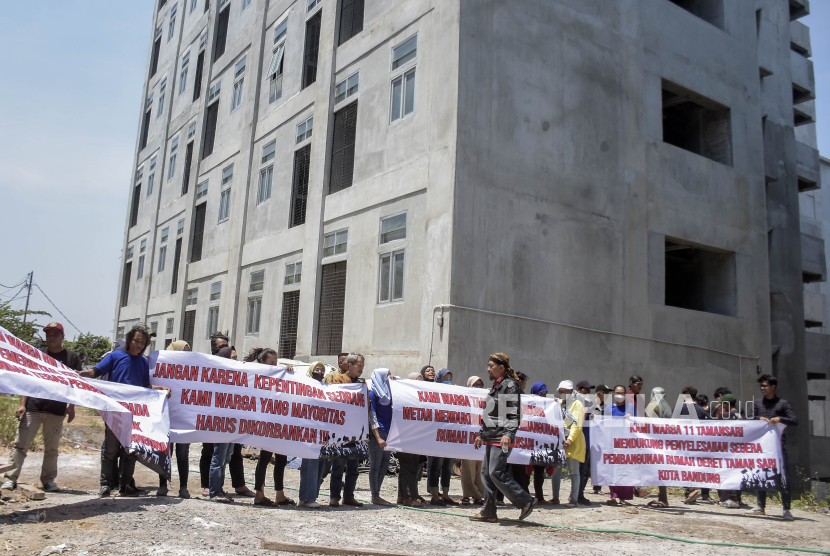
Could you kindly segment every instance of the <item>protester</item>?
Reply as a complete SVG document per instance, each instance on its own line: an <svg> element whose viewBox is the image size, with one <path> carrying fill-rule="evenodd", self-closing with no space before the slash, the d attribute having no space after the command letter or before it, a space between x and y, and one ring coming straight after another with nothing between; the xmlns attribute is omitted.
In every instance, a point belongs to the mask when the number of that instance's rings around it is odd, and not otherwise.
<svg viewBox="0 0 830 556"><path fill-rule="evenodd" d="M209 497L209 488L210 468L213 457L214 448L213 443L203 443L202 448L199 467L202 491L202 497ZM221 349L229 346L229 339L227 335L217 331L209 336L211 355L216 356Z"/></svg>
<svg viewBox="0 0 830 556"><path fill-rule="evenodd" d="M424 380L423 376L419 373L418 372L414 372L409 374L407 378L410 380L415 380L422 381Z"/></svg>
<svg viewBox="0 0 830 556"><path fill-rule="evenodd" d="M420 464L421 459L420 455L402 452L397 452L396 455L400 466L398 476L398 492L397 503L400 505L419 508L424 506L424 501L418 492L418 487L422 473L422 468ZM407 378L411 380L424 381L423 375L419 372L414 372L409 374Z"/></svg>
<svg viewBox="0 0 830 556"><path fill-rule="evenodd" d="M520 388L522 393L525 393L528 379L528 377L525 373L521 372L517 372L516 375L518 379L518 384Z"/></svg>
<svg viewBox="0 0 830 556"><path fill-rule="evenodd" d="M44 443L44 452L40 476L41 483L45 492L57 492L61 490L55 482L58 470L57 463L64 416L69 424L75 417L74 405L52 400L21 396L19 406L14 414L19 423L17 433L10 457L11 469L5 473L6 480L0 487L4 489L14 489L33 440L42 426ZM74 352L63 347L64 331L62 323L53 322L46 325L43 329L46 339L46 354L67 367L77 372L82 370L81 358Z"/></svg>
<svg viewBox="0 0 830 556"><path fill-rule="evenodd" d="M548 503L544 495L544 485L547 473L547 468L543 465L532 466L534 491L536 499L536 503L539 505L547 505ZM543 397L547 397L548 389L546 385L542 382L536 382L531 389L531 394Z"/></svg>
<svg viewBox="0 0 830 556"><path fill-rule="evenodd" d="M343 494L343 504L360 508L364 505L353 497L358 477L358 466L359 462L355 457L338 456L332 463L330 486L330 507L336 507L340 506L341 489ZM361 377L366 359L360 353L351 353L347 355L346 366L346 372L339 374L332 380L332 384L345 384L362 382ZM345 484L343 479L345 470Z"/></svg>
<svg viewBox="0 0 830 556"><path fill-rule="evenodd" d="M685 386L682 391L684 402L679 414L681 418L694 418L698 420L708 420L709 416L706 410L697 403L696 399L698 395L697 389L692 386ZM686 487L684 504L695 504L698 499L702 497L703 501L710 501L710 489L700 489L693 487ZM693 410L695 415L690 415Z"/></svg>
<svg viewBox="0 0 830 556"><path fill-rule="evenodd" d="M388 435L392 419L392 396L389 381L391 375L389 369L374 369L372 376L371 390L369 392L369 421L371 432L369 443L369 458L370 462L369 479L372 503L377 505L388 506L394 505L380 496L380 491L389 466L389 462L392 452L385 450Z"/></svg>
<svg viewBox="0 0 830 556"><path fill-rule="evenodd" d="M617 385L614 389L611 407L611 418L626 418L633 415L634 407L632 403L627 401L626 388L621 385ZM631 506L630 502L634 497L636 487L630 486L611 485L609 488L611 497L607 504L613 506Z"/></svg>
<svg viewBox="0 0 830 556"><path fill-rule="evenodd" d="M137 324L126 335L126 351L113 351L98 363L93 369L79 372L82 377L95 378L108 374L113 382L166 391L168 399L172 392L169 388L150 385L148 360L142 355L151 335L145 325ZM102 460L100 497L108 497L111 493L111 486L116 469L114 465L115 457L122 446L118 438L109 427L105 425L105 452ZM120 487L122 496L139 496L138 490L131 484L135 467L135 458L127 453L123 458L120 476Z"/></svg>
<svg viewBox="0 0 830 556"><path fill-rule="evenodd" d="M420 374L422 377L422 379L428 382L435 382L435 369L431 365L427 365L421 368Z"/></svg>
<svg viewBox="0 0 830 556"><path fill-rule="evenodd" d="M433 457L431 456L427 458L427 491L433 495L429 504L438 506L455 505L459 504L449 494L455 459L449 458ZM447 368L442 368L434 375L434 382L451 385L452 383L452 374ZM439 491L439 476L440 478L440 487L443 492L443 496ZM429 367L424 376L428 376L428 371Z"/></svg>
<svg viewBox="0 0 830 556"><path fill-rule="evenodd" d="M646 407L645 413L647 417L668 419L672 418L673 411L671 407L665 399L665 390L661 387L656 387L652 389L650 402ZM647 505L654 508L667 508L669 505L667 494L667 487L661 485L658 489L658 500L654 501L650 501Z"/></svg>
<svg viewBox="0 0 830 556"><path fill-rule="evenodd" d="M771 425L781 423L789 427L798 425L798 418L787 401L776 396L777 384L777 378L771 375L764 374L758 380L763 398L754 400L754 418L764 421ZM791 510L791 496L789 484L784 475L786 473L788 458L788 451L786 445L786 432L781 433L781 479L780 492L783 509L783 520L790 521L794 519ZM766 490L758 490L757 495L757 507L751 511L756 515L765 515L765 510L767 494Z"/></svg>
<svg viewBox="0 0 830 556"><path fill-rule="evenodd" d="M738 420L742 419L739 410L737 399L730 392L722 395L715 409L715 415L714 419L725 420ZM741 503L741 490L724 490L718 489L718 494L719 504L725 508L734 509L740 509Z"/></svg>
<svg viewBox="0 0 830 556"><path fill-rule="evenodd" d="M629 380L629 389L627 395L631 397L629 401L633 404L634 410L633 416L637 416L637 408L640 402L638 400L642 399L641 391L643 387L643 379L638 375L632 375Z"/></svg>
<svg viewBox="0 0 830 556"><path fill-rule="evenodd" d="M189 455L190 443L171 443L171 453L175 452L178 472L180 481L179 497L186 499L190 499L190 494L187 488L187 484L189 476ZM179 340L171 343L166 349L168 351L191 351L189 344L183 340ZM169 491L167 478L159 474L159 488L156 493L156 496L167 496Z"/></svg>
<svg viewBox="0 0 830 556"><path fill-rule="evenodd" d="M323 382L327 384L332 384L335 379L340 376L348 372L348 353L338 353L338 369L324 376Z"/></svg>
<svg viewBox="0 0 830 556"><path fill-rule="evenodd" d="M595 390L594 415L604 415L606 410L606 397L608 398L608 402L612 402L613 390L611 387L606 384L599 384ZM602 486L598 485L593 485L593 495L603 495ZM590 443L586 440L586 456L590 456Z"/></svg>
<svg viewBox="0 0 830 556"><path fill-rule="evenodd" d="M585 409L583 403L573 394L574 386L571 380L564 380L558 386L558 397L563 409L568 409L562 413L565 415L564 424L568 432L564 445L566 452L566 462L571 483L571 490L567 506L575 508L578 504L580 481L580 465L585 459L586 445L583 428ZM561 502L559 498L562 470L562 466L556 466L552 479L553 498L551 504L557 505Z"/></svg>
<svg viewBox="0 0 830 556"><path fill-rule="evenodd" d="M469 505L473 504L480 505L483 503L484 495L484 488L481 479L481 470L482 462L479 460L460 460L461 466L462 505ZM467 387L480 389L484 388L483 380L477 376L470 376L467 381Z"/></svg>
<svg viewBox="0 0 830 556"><path fill-rule="evenodd" d="M591 475L590 470L591 466L590 451L590 428L592 424L593 414L593 406L595 398L590 391L596 387L586 380L581 380L576 386L577 392L581 398L584 408L584 425L582 429L585 441L585 451L584 460L580 465L579 469L580 477L577 503L583 505L589 505L592 503L585 497L584 493L588 480Z"/></svg>
<svg viewBox="0 0 830 556"><path fill-rule="evenodd" d="M475 442L475 450L485 446L482 467L482 480L484 487L484 506L479 513L470 518L474 520L489 522L498 522L495 493L498 489L521 511L519 519L523 520L532 513L535 502L535 498L521 488L512 476L506 470L507 460L512 450L511 446L521 423L521 396L516 374L510 366L508 356L503 353L496 353L491 355L488 361L488 374L493 383L486 400L486 407L492 409L482 415L482 425Z"/></svg>
<svg viewBox="0 0 830 556"><path fill-rule="evenodd" d="M300 469L299 503L297 507L302 507L312 509L320 508L320 504L316 501L319 495L320 486L323 480L324 462L318 458L303 458ZM311 364L307 372L307 376L321 383L327 370L322 362L318 361Z"/></svg>
<svg viewBox="0 0 830 556"><path fill-rule="evenodd" d="M716 401L720 401L722 397L723 396L727 394L731 394L731 390L729 388L725 387L718 387L714 392L713 396L715 400Z"/></svg>

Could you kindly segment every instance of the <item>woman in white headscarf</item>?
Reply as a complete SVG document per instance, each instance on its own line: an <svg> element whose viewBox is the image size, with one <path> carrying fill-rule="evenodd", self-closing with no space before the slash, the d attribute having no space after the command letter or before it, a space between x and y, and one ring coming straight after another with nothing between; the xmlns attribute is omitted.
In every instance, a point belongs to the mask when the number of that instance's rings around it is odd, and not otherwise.
<svg viewBox="0 0 830 556"><path fill-rule="evenodd" d="M380 492L388 467L392 451L385 451L387 439L392 419L392 399L389 381L390 377L389 369L374 369L372 376L371 389L369 393L369 419L371 431L369 446L369 457L370 463L369 480L373 504L387 506L394 505L380 497Z"/></svg>
<svg viewBox="0 0 830 556"><path fill-rule="evenodd" d="M672 417L672 408L665 399L665 390L661 387L656 387L652 389L650 401L646 408L646 416L652 418L663 418L668 419ZM658 508L665 508L669 507L667 496L667 488L663 486L659 487L658 500L654 500L648 503L647 506Z"/></svg>

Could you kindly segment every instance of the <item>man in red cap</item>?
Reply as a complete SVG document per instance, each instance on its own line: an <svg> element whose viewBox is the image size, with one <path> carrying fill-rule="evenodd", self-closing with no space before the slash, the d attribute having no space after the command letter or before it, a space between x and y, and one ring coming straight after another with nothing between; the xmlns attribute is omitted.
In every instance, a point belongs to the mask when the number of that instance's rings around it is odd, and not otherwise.
<svg viewBox="0 0 830 556"><path fill-rule="evenodd" d="M1 488L8 489L15 488L29 448L41 425L43 429L44 445L44 453L40 479L43 487L47 492L56 492L60 490L54 481L57 475L57 462L64 417L68 417L67 422L71 422L75 416L74 405L52 400L21 396L20 403L15 415L19 422L18 432L11 453L11 463L14 467L4 474L6 479ZM64 329L60 323L52 322L43 328L46 338L46 354L73 370L80 372L82 368L81 359L77 354L63 347Z"/></svg>

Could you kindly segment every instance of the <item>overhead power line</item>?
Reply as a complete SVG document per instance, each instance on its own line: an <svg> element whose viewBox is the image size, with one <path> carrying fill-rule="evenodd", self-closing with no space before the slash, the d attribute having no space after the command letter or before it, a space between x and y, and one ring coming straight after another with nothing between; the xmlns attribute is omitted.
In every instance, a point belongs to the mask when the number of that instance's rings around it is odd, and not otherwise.
<svg viewBox="0 0 830 556"><path fill-rule="evenodd" d="M6 286L0 283L0 287L7 289L12 289L21 285L25 283L28 277L27 275L27 277L23 279L19 282L16 284L12 286Z"/></svg>
<svg viewBox="0 0 830 556"><path fill-rule="evenodd" d="M40 287L37 283L33 283L37 288L44 296L57 311L62 315L64 319L78 331L78 333L83 334L83 332L75 325L66 316L51 300Z"/></svg>

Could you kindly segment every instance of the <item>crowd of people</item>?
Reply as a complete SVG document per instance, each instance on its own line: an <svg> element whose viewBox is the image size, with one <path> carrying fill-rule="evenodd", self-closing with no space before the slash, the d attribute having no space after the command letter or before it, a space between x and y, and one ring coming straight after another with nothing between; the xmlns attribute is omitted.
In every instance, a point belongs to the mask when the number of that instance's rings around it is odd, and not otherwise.
<svg viewBox="0 0 830 556"><path fill-rule="evenodd" d="M591 475L590 422L597 414L620 418L643 416L669 419L675 415L662 387L653 387L647 405L643 393L644 381L639 375L630 376L627 386L562 380L552 393L542 381L530 387L530 394L543 397L553 394L561 405L565 428L565 463L553 467L507 464L520 423L521 396L525 394L529 377L512 369L507 354L494 352L487 361L489 414L486 410L474 447L482 452L477 460L460 460L396 452L399 467L396 504L411 507L461 505L482 507L471 519L497 523L497 508L507 498L525 519L537 505L561 505L560 484L566 468L571 487L564 506L592 505L584 493ZM341 456L330 459L303 459L300 467L299 504L285 495L284 478L288 457L261 449L255 472L255 489L251 492L245 481L241 443L203 443L199 469L203 497L230 505L234 497L225 491L226 468L230 474L235 496L252 497L254 505L319 508L320 489L326 475L330 477L328 506L364 506L355 497L359 459ZM74 420L74 406L53 400L22 397L16 413L19 426L2 489L14 489L29 448L39 429L43 427L44 455L40 478L46 492L56 492L58 449L64 420ZM92 369L82 370L79 356L63 347L64 333L61 323L51 323L44 327L46 354L87 378L101 378L123 384L168 391L166 387L150 385L149 363L144 353L153 333L144 325L137 325ZM798 420L789 403L776 395L777 379L763 374L758 380L761 396L748 406L745 416L736 397L725 386L715 390L713 402L691 385L683 388L679 416L721 420L757 419L796 427ZM392 395L389 381L397 378L387 368L372 371L369 393L369 481L372 504L384 506L395 505L380 496L392 452L385 450L392 419ZM115 434L107 427L101 448L100 497L110 496L115 489L123 496L138 496L147 491L137 487L133 478L136 460L126 452ZM328 374L322 361L310 363L307 377L325 384L362 383L365 359L360 353L340 353L337 368ZM684 503L708 502L736 509L742 506L741 491L717 490L717 500L708 489L686 488ZM649 497L652 491L641 485L610 485L608 505L628 506L635 497ZM170 448L175 455L179 479L179 497L189 498L189 444L176 444ZM405 378L454 385L452 371L427 365ZM226 335L217 332L210 339L211 355L237 360L237 354ZM274 366L279 361L276 350L256 347L243 360ZM458 462L463 496L459 503L450 493L450 484ZM648 502L648 506L665 509L669 504L666 487L659 487L657 499ZM781 491L784 519L791 520L789 488L784 482ZM753 514L765 514L767 491L758 490ZM264 495L268 465L272 465L274 500ZM488 388L482 377L472 375L465 384L469 388ZM167 350L191 351L186 341L174 341ZM169 492L166 478L161 476L157 496L166 496ZM425 468L428 500L418 494ZM782 435L782 468L787 468L786 435ZM545 497L546 478L550 477L552 498ZM593 495L605 495L601 486L593 485Z"/></svg>

